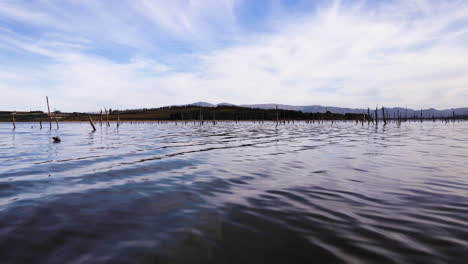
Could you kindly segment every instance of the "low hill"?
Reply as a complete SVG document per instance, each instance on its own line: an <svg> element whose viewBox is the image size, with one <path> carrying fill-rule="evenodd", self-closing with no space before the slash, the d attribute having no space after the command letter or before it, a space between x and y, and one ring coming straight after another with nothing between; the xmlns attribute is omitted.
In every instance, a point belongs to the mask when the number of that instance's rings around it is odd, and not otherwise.
<svg viewBox="0 0 468 264"><path fill-rule="evenodd" d="M264 109L243 107L227 105L221 105L210 107L193 105L175 106L147 109L112 110L109 115L109 120L115 120L118 118L123 121L130 120L202 120L273 120L279 119L280 120L360 120L366 116L362 114L338 114L329 112L323 113L306 113L299 111L279 109ZM62 121L87 121L89 114L95 121L99 121L102 117L105 120L107 116L94 113L56 113L52 115ZM16 115L16 121L47 121L47 114L40 112L18 112ZM12 120L12 112L0 112L0 121L7 122Z"/></svg>

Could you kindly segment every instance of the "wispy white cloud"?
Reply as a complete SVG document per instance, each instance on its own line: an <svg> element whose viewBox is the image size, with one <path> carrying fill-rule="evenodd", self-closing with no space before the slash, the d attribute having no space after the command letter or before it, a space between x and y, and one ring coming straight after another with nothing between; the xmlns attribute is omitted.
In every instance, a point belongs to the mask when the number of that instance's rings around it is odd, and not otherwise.
<svg viewBox="0 0 468 264"><path fill-rule="evenodd" d="M468 4L464 1L433 1L416 0L379 3L362 1L353 3L341 2L323 3L310 10L292 15L281 3L275 6L275 21L271 21L269 32L250 32L238 20L245 19L239 12L239 7L248 3L244 1L130 1L114 7L93 1L71 1L62 5L55 1L37 2L35 8L15 2L0 3L0 20L30 25L39 28L32 34L4 27L0 32L0 49L35 54L48 58L39 68L25 65L24 61L0 62L0 92L5 100L0 101L0 108L38 109L43 106L36 97L48 94L54 99L56 107L62 110L94 110L106 106L117 108L149 107L198 101L249 103L319 104L356 107L379 105L421 107L448 107L465 106L468 99ZM116 43L127 45L132 50L114 50L129 53L127 60L116 60L112 54L101 54L93 49L103 49ZM58 27L54 23L63 19L60 10L70 12L70 7L78 9ZM27 101L15 91L29 95ZM188 50L178 46L191 46Z"/></svg>

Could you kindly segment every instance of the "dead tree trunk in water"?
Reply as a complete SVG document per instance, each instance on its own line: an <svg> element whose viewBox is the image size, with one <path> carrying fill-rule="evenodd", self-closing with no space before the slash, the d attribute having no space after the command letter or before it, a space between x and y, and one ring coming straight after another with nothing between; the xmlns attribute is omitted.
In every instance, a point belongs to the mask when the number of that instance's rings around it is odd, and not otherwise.
<svg viewBox="0 0 468 264"><path fill-rule="evenodd" d="M378 105L375 110L375 117L376 125L378 125Z"/></svg>
<svg viewBox="0 0 468 264"><path fill-rule="evenodd" d="M48 109L48 116L49 120L50 130L52 129L52 121L51 116L49 103L48 96L46 96L47 105Z"/></svg>
<svg viewBox="0 0 468 264"><path fill-rule="evenodd" d="M16 128L16 124L15 117L16 113L12 113L12 119L13 127L14 131Z"/></svg>
<svg viewBox="0 0 468 264"><path fill-rule="evenodd" d="M385 126L387 123L387 119L385 114L385 110L383 106L382 109L382 113L384 124Z"/></svg>
<svg viewBox="0 0 468 264"><path fill-rule="evenodd" d="M199 117L200 127L203 123L202 118L202 110L200 105L199 112Z"/></svg>
<svg viewBox="0 0 468 264"><path fill-rule="evenodd" d="M100 126L102 127L103 122L102 109L100 111Z"/></svg>
<svg viewBox="0 0 468 264"><path fill-rule="evenodd" d="M54 112L54 117L56 124L57 129L59 129L59 123L57 118L57 114Z"/></svg>
<svg viewBox="0 0 468 264"><path fill-rule="evenodd" d="M370 109L369 107L367 113L368 122L370 125L371 120L373 123L373 120L371 116Z"/></svg>
<svg viewBox="0 0 468 264"><path fill-rule="evenodd" d="M89 120L91 127L92 125L93 131L94 133L96 130L95 126L92 120L90 115L88 115Z"/></svg>
<svg viewBox="0 0 468 264"><path fill-rule="evenodd" d="M109 116L110 112L109 114L110 110L107 110L105 107L105 112L106 116L107 126L110 127Z"/></svg>

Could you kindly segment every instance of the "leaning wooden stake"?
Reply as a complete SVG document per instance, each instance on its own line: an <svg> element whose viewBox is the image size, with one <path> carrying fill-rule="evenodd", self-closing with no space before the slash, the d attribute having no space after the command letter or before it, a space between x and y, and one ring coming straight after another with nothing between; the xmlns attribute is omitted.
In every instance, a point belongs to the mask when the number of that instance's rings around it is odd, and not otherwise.
<svg viewBox="0 0 468 264"><path fill-rule="evenodd" d="M40 119L39 121L40 127L41 130L42 128L42 119Z"/></svg>
<svg viewBox="0 0 468 264"><path fill-rule="evenodd" d="M88 115L89 121L93 129L93 132L97 130L96 129L94 124L92 120L90 115Z"/></svg>
<svg viewBox="0 0 468 264"><path fill-rule="evenodd" d="M52 120L51 116L49 103L48 96L46 96L47 105L48 109L48 116L49 120L50 130L52 129Z"/></svg>
<svg viewBox="0 0 468 264"><path fill-rule="evenodd" d="M12 119L13 127L14 131L16 128L16 124L15 117L16 113L12 113Z"/></svg>

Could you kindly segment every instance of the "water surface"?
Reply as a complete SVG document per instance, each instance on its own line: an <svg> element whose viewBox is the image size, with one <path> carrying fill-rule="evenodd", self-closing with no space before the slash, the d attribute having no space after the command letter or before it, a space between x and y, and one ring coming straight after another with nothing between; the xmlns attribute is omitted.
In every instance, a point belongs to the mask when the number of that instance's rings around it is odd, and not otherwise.
<svg viewBox="0 0 468 264"><path fill-rule="evenodd" d="M201 126L194 124L125 123L119 128L102 126L93 134L88 123L65 123L57 130L39 129L38 124L20 122L14 132L7 123L0 124L0 263L465 263L468 258L468 123L408 123L375 127L351 123L304 124L300 123L276 126L272 123L211 123ZM63 140L60 144L53 143L51 137L59 135Z"/></svg>

